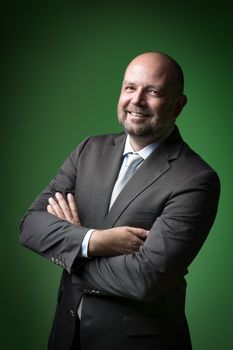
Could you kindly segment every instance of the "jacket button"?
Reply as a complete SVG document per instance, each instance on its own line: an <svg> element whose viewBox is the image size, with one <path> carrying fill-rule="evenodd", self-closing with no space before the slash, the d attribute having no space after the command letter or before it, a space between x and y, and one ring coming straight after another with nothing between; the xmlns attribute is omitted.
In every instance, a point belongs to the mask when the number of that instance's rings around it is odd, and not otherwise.
<svg viewBox="0 0 233 350"><path fill-rule="evenodd" d="M71 316L74 317L75 317L75 313L73 309L71 309L70 312Z"/></svg>

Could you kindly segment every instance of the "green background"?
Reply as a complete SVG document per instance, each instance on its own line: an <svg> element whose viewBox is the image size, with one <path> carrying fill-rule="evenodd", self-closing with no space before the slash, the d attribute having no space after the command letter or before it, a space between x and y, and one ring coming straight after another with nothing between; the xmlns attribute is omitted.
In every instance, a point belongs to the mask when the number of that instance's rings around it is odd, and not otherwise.
<svg viewBox="0 0 233 350"><path fill-rule="evenodd" d="M44 4L35 1L30 4L22 2L10 2L1 8L5 36L1 55L5 62L1 66L2 86L1 151L2 156L1 179L2 186L1 221L1 349L45 350L55 307L56 296L61 270L47 260L20 246L18 238L18 227L20 219L35 197L51 179L70 152L83 138L92 135L120 131L116 116L116 107L123 73L126 66L133 57L144 51L159 50L170 54L181 64L185 73L185 91L188 96L188 104L177 122L186 141L216 169L222 181L222 192L217 219L204 247L190 268L186 308L191 332L194 350L233 349L232 326L233 303L232 264L232 251L233 237L230 228L231 203L232 139L232 64L233 60L232 37L232 17L230 8L224 0L216 5L212 2L163 2L159 4L154 1L94 2L68 1Z"/></svg>

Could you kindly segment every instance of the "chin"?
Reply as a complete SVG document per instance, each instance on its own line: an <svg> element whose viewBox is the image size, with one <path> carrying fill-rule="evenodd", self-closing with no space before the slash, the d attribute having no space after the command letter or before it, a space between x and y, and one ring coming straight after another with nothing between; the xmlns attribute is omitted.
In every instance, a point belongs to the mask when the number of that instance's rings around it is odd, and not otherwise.
<svg viewBox="0 0 233 350"><path fill-rule="evenodd" d="M152 128L143 127L128 125L124 124L126 125L123 125L125 132L132 136L143 137L150 136L154 134L154 130L150 129Z"/></svg>
<svg viewBox="0 0 233 350"><path fill-rule="evenodd" d="M132 123L132 122L128 120L123 120L125 121L120 121L120 122L124 129L126 133L133 136L144 137L148 136L153 135L157 128L156 128L150 124L146 124Z"/></svg>

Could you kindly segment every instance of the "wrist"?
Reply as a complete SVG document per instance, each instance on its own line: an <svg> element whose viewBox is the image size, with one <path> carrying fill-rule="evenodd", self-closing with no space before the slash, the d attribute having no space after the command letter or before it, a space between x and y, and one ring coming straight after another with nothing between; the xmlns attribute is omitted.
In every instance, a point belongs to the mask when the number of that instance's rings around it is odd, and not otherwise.
<svg viewBox="0 0 233 350"><path fill-rule="evenodd" d="M88 256L90 256L91 257L100 255L99 248L100 244L99 243L99 239L101 230L94 230L91 235L89 240L88 249Z"/></svg>

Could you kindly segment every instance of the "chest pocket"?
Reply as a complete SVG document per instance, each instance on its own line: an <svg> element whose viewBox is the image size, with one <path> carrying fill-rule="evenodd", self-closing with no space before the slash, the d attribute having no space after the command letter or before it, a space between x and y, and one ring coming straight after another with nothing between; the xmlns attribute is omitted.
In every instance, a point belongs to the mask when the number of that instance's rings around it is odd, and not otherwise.
<svg viewBox="0 0 233 350"><path fill-rule="evenodd" d="M150 230L156 219L160 214L160 212L156 211L137 210L127 209L122 214L119 218L115 225L116 226L128 226L144 228L145 229Z"/></svg>

